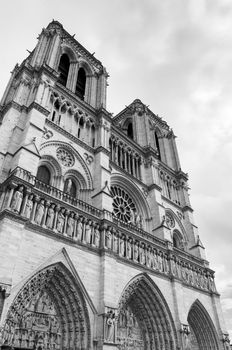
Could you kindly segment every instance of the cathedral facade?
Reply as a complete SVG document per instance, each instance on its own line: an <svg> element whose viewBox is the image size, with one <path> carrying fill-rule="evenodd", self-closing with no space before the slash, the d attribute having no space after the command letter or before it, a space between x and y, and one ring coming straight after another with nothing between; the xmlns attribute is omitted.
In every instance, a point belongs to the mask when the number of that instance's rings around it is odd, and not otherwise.
<svg viewBox="0 0 232 350"><path fill-rule="evenodd" d="M14 68L0 105L0 258L0 349L73 350L133 350L209 350L221 350L230 348L221 310L220 299L214 283L214 274L205 257L205 251L193 220L193 210L189 201L187 175L181 169L173 131L164 121L138 99L114 116L106 110L107 71L100 62L68 33L59 22L53 21L39 35L37 46L22 63Z"/></svg>

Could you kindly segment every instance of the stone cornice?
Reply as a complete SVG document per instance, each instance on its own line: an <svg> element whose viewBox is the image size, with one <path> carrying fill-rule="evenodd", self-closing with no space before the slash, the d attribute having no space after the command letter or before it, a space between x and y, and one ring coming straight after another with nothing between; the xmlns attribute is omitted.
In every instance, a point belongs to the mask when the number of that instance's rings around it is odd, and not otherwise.
<svg viewBox="0 0 232 350"><path fill-rule="evenodd" d="M140 180L132 175L130 174L125 170L119 166L114 162L111 159L110 162L110 167L111 165L112 169L116 169L123 174L131 179L131 181L136 182L141 186L143 186L147 191L148 187L148 186Z"/></svg>
<svg viewBox="0 0 232 350"><path fill-rule="evenodd" d="M55 91L57 88L57 92L64 94L64 96L71 100L74 104L79 105L80 105L80 107L84 109L94 117L96 117L96 109L90 105L86 102L81 99L76 95L69 89L65 87L61 84L57 82L56 81L56 85L53 87L51 88Z"/></svg>
<svg viewBox="0 0 232 350"><path fill-rule="evenodd" d="M170 204L179 210L182 210L182 206L179 205L173 201L163 195L161 195L161 197L164 201L164 204L166 202Z"/></svg>
<svg viewBox="0 0 232 350"><path fill-rule="evenodd" d="M46 109L36 102L32 102L29 106L28 108L28 112L29 112L33 109L35 109L39 111L39 112L43 114L47 117L50 113L50 111Z"/></svg>
<svg viewBox="0 0 232 350"><path fill-rule="evenodd" d="M98 146L98 147L94 149L94 154L98 154L99 152L103 152L104 153L108 156L110 156L110 151L106 149L106 148L102 146Z"/></svg>
<svg viewBox="0 0 232 350"><path fill-rule="evenodd" d="M95 149L94 149L67 131L62 128L58 125L52 122L51 120L47 119L46 118L45 125L49 125L52 128L56 130L60 133L82 147L86 150L92 154L96 153L95 152Z"/></svg>

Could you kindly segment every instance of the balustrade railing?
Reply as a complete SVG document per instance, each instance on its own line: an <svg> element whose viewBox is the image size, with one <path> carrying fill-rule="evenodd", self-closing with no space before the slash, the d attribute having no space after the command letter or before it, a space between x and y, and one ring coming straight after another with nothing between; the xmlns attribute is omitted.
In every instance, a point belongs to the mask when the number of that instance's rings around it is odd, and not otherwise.
<svg viewBox="0 0 232 350"><path fill-rule="evenodd" d="M165 241L155 237L131 224L127 224L116 218L108 210L100 210L76 199L76 202L71 202L70 196L62 192L46 186L28 172L18 167L12 172L7 180L2 185L2 206L1 210L7 210L16 215L23 218L26 226L40 230L44 230L48 233L68 240L74 244L86 245L92 249L101 250L117 256L121 259L125 260L129 263L135 264L151 272L159 273L171 279L175 278L190 286L209 292L216 292L214 281L214 272L205 266L203 260L194 257L186 253L181 254L175 250L169 249Z"/></svg>

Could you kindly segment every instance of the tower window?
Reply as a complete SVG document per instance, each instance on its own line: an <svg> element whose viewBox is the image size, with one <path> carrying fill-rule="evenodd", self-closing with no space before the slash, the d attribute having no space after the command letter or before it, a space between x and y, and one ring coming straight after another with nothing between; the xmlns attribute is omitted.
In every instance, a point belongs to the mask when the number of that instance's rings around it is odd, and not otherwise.
<svg viewBox="0 0 232 350"><path fill-rule="evenodd" d="M133 126L131 121L128 125L127 130L127 136L131 138L132 140L133 138Z"/></svg>
<svg viewBox="0 0 232 350"><path fill-rule="evenodd" d="M58 66L58 71L60 74L58 81L61 84L65 86L66 86L68 77L70 62L69 58L67 54L63 54L60 59L59 68Z"/></svg>
<svg viewBox="0 0 232 350"><path fill-rule="evenodd" d="M77 96L83 100L84 100L85 89L86 83L86 74L84 69L82 68L80 68L78 72L76 88L76 90L75 92Z"/></svg>
<svg viewBox="0 0 232 350"><path fill-rule="evenodd" d="M38 168L37 175L38 180L39 180L49 185L50 183L51 175L49 169L45 166L41 166Z"/></svg>
<svg viewBox="0 0 232 350"><path fill-rule="evenodd" d="M160 149L159 140L159 139L156 132L155 133L155 141L158 153L158 154L159 159L161 159Z"/></svg>

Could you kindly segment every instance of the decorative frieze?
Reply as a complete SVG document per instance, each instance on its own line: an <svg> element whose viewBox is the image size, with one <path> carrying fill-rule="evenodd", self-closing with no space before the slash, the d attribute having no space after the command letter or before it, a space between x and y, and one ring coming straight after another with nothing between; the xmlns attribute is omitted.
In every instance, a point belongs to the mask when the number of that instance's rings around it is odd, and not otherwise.
<svg viewBox="0 0 232 350"><path fill-rule="evenodd" d="M176 253L160 243L158 239L145 232L140 228L130 224L122 221L113 219L112 214L108 216L106 211L97 210L86 203L76 200L75 205L71 204L67 197L54 198L35 187L36 181L32 181L28 173L18 168L8 181L3 188L4 203L2 209L7 209L16 215L20 215L24 220L27 219L26 226L30 223L31 227L38 226L38 230L42 229L60 237L71 240L75 244L79 244L88 246L98 251L100 249L119 258L159 274L167 278L174 278L192 287L201 289L207 292L216 292L214 282L214 273L210 269L206 268L200 260L196 263L195 258L185 252L182 257L180 252ZM17 176L27 179L28 182L20 180Z"/></svg>

